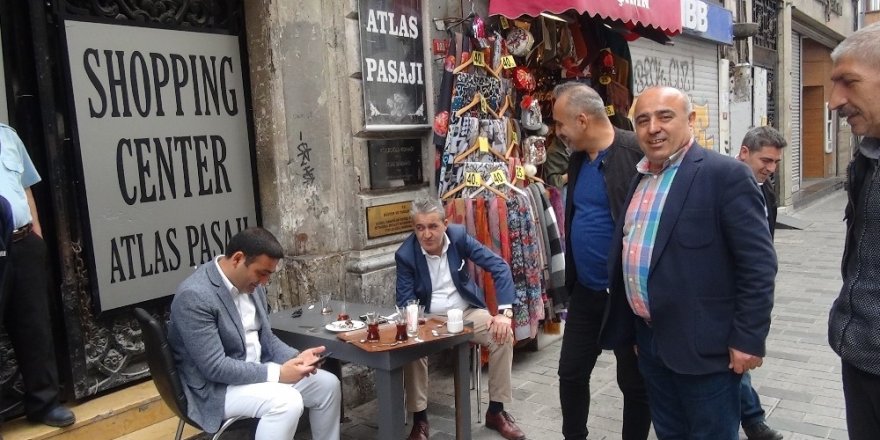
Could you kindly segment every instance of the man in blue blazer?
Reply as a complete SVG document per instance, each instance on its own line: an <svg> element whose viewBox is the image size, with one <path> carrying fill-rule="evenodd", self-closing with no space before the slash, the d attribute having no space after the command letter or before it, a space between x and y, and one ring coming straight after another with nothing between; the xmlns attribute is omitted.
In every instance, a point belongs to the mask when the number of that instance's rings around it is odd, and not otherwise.
<svg viewBox="0 0 880 440"><path fill-rule="evenodd" d="M396 300L398 305L403 306L410 300L417 300L426 308L426 313L443 314L454 308L464 311L464 319L473 322L474 341L489 348L489 407L486 414L486 426L497 431L508 440L520 440L526 437L502 406L512 401L511 374L513 343L513 334L511 325L512 307L516 301L514 286L510 268L504 260L470 236L462 225L449 225L442 203L437 198L420 198L413 201L410 213L413 223L414 233L406 239L395 254L397 269ZM404 372L407 410L413 413L413 428L408 438L414 440L427 439L429 434L427 416L428 368L427 357L406 365ZM469 275L466 260L470 260L491 274L495 285L499 311L494 317L487 311L483 294Z"/></svg>
<svg viewBox="0 0 880 440"><path fill-rule="evenodd" d="M749 168L741 162L705 149L694 141L692 131L695 115L687 95L672 87L649 88L640 95L634 109L636 131L645 157L640 163L612 242L610 254L611 295L602 333L602 345L612 348L631 343L635 335L640 366L647 388L654 427L658 438L730 440L738 439L741 373L761 366L770 320L777 263L760 190Z"/></svg>
<svg viewBox="0 0 880 440"><path fill-rule="evenodd" d="M340 381L331 373L316 369L315 363L324 347L311 348L300 352L284 343L272 333L268 318L265 285L283 255L282 247L271 233L261 228L249 228L233 236L227 245L226 254L200 267L180 284L172 302L168 338L183 384L188 403L188 416L208 432L216 432L224 419L236 416L259 417L255 440L292 439L304 408L308 407L312 436L315 440L338 440L341 397Z"/></svg>

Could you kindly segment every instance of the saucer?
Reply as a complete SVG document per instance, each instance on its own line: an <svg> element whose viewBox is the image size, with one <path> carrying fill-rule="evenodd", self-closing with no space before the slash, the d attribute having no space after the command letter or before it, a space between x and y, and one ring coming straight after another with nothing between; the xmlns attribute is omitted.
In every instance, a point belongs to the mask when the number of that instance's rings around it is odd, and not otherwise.
<svg viewBox="0 0 880 440"><path fill-rule="evenodd" d="M342 332L356 330L366 327L366 325L363 321L355 320L351 320L349 321L335 321L325 326L326 329L333 332Z"/></svg>

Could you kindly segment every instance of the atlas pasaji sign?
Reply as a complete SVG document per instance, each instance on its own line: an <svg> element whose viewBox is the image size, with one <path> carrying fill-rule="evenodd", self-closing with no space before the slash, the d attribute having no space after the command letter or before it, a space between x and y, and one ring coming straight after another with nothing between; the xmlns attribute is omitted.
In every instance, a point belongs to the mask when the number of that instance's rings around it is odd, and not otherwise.
<svg viewBox="0 0 880 440"><path fill-rule="evenodd" d="M360 37L362 58L362 75L366 130L393 130L428 126L423 43L420 0L359 0Z"/></svg>
<svg viewBox="0 0 880 440"><path fill-rule="evenodd" d="M228 240L238 231L256 224L253 179L239 43L237 36L69 21L65 22L70 84L76 124L76 142L79 152L88 215L93 265L101 311L173 294L177 285L197 267L222 253Z"/></svg>

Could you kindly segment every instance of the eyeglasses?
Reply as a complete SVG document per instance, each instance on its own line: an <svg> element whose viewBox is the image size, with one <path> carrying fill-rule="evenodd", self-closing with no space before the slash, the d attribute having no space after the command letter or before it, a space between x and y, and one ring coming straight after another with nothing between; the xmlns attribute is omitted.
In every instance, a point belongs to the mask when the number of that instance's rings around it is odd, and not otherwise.
<svg viewBox="0 0 880 440"><path fill-rule="evenodd" d="M291 313L291 317L293 318L297 318L302 316L302 308L298 308Z"/></svg>

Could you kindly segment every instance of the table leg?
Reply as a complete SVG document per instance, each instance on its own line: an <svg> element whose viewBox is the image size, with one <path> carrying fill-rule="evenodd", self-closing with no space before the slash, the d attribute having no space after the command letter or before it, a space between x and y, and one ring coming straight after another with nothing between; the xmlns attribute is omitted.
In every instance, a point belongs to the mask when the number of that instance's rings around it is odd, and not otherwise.
<svg viewBox="0 0 880 440"><path fill-rule="evenodd" d="M375 369L374 375L378 397L378 428L378 439L395 439L405 435L403 431L404 422L407 415L404 410L403 368L397 368L390 371Z"/></svg>
<svg viewBox="0 0 880 440"><path fill-rule="evenodd" d="M454 356L455 409L456 425L456 440L471 440L471 419L470 396L469 383L470 379L469 354L469 343L465 342L457 345L453 348Z"/></svg>

